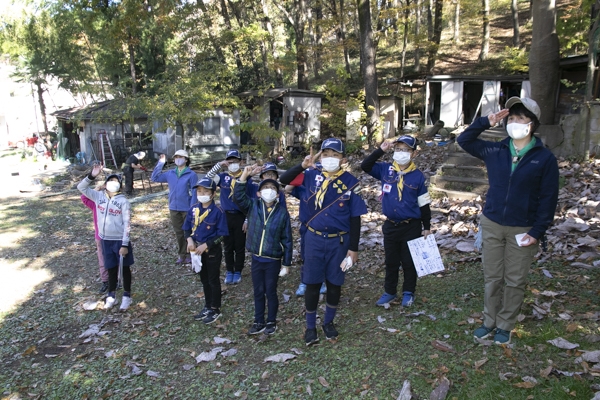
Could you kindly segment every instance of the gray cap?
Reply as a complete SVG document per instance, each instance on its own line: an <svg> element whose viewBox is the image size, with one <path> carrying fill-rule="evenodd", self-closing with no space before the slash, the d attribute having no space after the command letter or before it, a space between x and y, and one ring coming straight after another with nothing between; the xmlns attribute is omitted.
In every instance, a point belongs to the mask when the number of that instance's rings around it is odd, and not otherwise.
<svg viewBox="0 0 600 400"><path fill-rule="evenodd" d="M506 109L510 109L513 105L521 103L527 109L531 112L536 116L538 120L541 118L541 111L536 101L530 98L525 97L521 98L514 96L507 100L506 105L505 104Z"/></svg>

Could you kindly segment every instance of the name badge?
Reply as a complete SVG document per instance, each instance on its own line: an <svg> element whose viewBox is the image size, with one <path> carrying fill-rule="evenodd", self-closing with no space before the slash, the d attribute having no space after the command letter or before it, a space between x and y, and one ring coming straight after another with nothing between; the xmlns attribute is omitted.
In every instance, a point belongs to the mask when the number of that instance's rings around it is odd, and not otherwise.
<svg viewBox="0 0 600 400"><path fill-rule="evenodd" d="M392 188L392 185L388 184L384 184L382 190L385 193L390 193Z"/></svg>

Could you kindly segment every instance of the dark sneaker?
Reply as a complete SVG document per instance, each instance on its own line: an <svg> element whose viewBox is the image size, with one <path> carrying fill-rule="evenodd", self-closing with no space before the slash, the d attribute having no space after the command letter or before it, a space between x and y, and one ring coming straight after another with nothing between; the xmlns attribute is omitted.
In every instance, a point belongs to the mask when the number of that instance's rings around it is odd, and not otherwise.
<svg viewBox="0 0 600 400"><path fill-rule="evenodd" d="M334 325L333 322L331 322L327 324L322 326L322 328L326 336L327 341L328 340L336 340L339 334Z"/></svg>
<svg viewBox="0 0 600 400"><path fill-rule="evenodd" d="M179 256L175 263L178 264L183 264L184 262L184 257Z"/></svg>
<svg viewBox="0 0 600 400"><path fill-rule="evenodd" d="M311 345L319 342L319 340L316 329L306 329L304 337L305 342L306 346L310 346Z"/></svg>
<svg viewBox="0 0 600 400"><path fill-rule="evenodd" d="M109 285L108 282L103 282L101 287L98 292L99 294L103 294L107 292L108 290Z"/></svg>
<svg viewBox="0 0 600 400"><path fill-rule="evenodd" d="M202 320L207 316L210 311L210 309L206 307L204 307L200 313L194 316L194 319L197 320Z"/></svg>
<svg viewBox="0 0 600 400"><path fill-rule="evenodd" d="M276 322L267 322L266 327L264 331L265 334L270 335L274 334L277 329L277 327Z"/></svg>
<svg viewBox="0 0 600 400"><path fill-rule="evenodd" d="M216 321L221 315L220 310L218 309L212 309L207 313L206 317L201 321L206 324L210 324Z"/></svg>
<svg viewBox="0 0 600 400"><path fill-rule="evenodd" d="M224 284L228 285L233 284L233 281L234 273L230 271L228 271L227 270L225 279Z"/></svg>
<svg viewBox="0 0 600 400"><path fill-rule="evenodd" d="M484 325L482 324L481 326L474 331L474 338L477 339L485 339L487 338L494 333L494 328L488 328Z"/></svg>
<svg viewBox="0 0 600 400"><path fill-rule="evenodd" d="M386 304L388 304L397 299L397 295L395 294L389 294L384 292L384 293L376 303L377 306L382 306L382 307Z"/></svg>
<svg viewBox="0 0 600 400"><path fill-rule="evenodd" d="M499 345L506 344L510 344L511 336L511 331L503 330L499 328L497 328L494 337L494 343Z"/></svg>
<svg viewBox="0 0 600 400"><path fill-rule="evenodd" d="M263 332L264 330L265 332L265 327L266 327L264 323L254 323L252 327L248 330L248 335L255 335Z"/></svg>
<svg viewBox="0 0 600 400"><path fill-rule="evenodd" d="M406 291L407 292L403 292L402 306L405 307L409 307L413 304L414 300L414 293Z"/></svg>
<svg viewBox="0 0 600 400"><path fill-rule="evenodd" d="M191 256L187 255L189 256L186 256L183 262L185 264L191 264L192 260L191 262Z"/></svg>
<svg viewBox="0 0 600 400"><path fill-rule="evenodd" d="M234 272L232 282L232 284L238 284L242 281L241 272Z"/></svg>

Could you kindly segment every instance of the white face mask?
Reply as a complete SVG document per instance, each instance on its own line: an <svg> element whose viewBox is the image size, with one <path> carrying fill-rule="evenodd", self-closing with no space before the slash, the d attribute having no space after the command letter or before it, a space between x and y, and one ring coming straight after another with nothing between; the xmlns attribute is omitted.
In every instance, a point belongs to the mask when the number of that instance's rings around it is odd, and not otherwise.
<svg viewBox="0 0 600 400"><path fill-rule="evenodd" d="M200 203L207 203L211 201L211 196L209 195L197 195L197 198Z"/></svg>
<svg viewBox="0 0 600 400"><path fill-rule="evenodd" d="M512 139L517 140L523 139L529 135L531 122L526 124L518 123L509 123L506 128L509 135Z"/></svg>
<svg viewBox="0 0 600 400"><path fill-rule="evenodd" d="M106 190L112 193L115 193L119 191L120 187L120 183L116 181L110 181L106 183Z"/></svg>
<svg viewBox="0 0 600 400"><path fill-rule="evenodd" d="M234 164L229 164L228 168L229 172L234 173L238 172L240 169L240 164L238 163L232 163Z"/></svg>
<svg viewBox="0 0 600 400"><path fill-rule="evenodd" d="M340 159L333 157L327 157L321 159L321 163L323 168L326 172L333 172L339 169L340 161Z"/></svg>
<svg viewBox="0 0 600 400"><path fill-rule="evenodd" d="M186 163L186 159L184 158L176 158L175 160L174 158L174 163L179 167L185 165Z"/></svg>
<svg viewBox="0 0 600 400"><path fill-rule="evenodd" d="M393 160L397 162L400 165L405 165L409 163L411 159L411 153L406 151L395 151L393 155Z"/></svg>
<svg viewBox="0 0 600 400"><path fill-rule="evenodd" d="M265 202L269 203L273 202L276 198L278 193L274 190L270 188L265 188L267 189L263 189L259 192L261 193L261 197Z"/></svg>

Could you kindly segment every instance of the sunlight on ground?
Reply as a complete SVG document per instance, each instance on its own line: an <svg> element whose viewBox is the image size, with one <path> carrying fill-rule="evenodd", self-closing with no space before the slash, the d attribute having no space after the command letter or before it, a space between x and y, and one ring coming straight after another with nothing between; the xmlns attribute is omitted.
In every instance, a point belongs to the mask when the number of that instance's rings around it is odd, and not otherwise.
<svg viewBox="0 0 600 400"><path fill-rule="evenodd" d="M22 228L18 229L14 229L10 231L7 231L0 233L0 243L2 243L0 249L4 250L9 249L14 249L23 245L20 242L26 239L34 237L38 233L31 230L27 228Z"/></svg>
<svg viewBox="0 0 600 400"><path fill-rule="evenodd" d="M52 274L48 269L40 268L35 261L30 265L27 264L27 260L20 260L16 262L10 262L4 259L0 259L0 269L3 274L3 290L0 291L0 316L12 310L16 306L25 301L32 295L33 291L36 286L53 278ZM4 317L0 317L1 322Z"/></svg>

